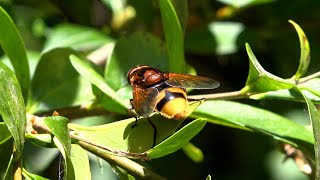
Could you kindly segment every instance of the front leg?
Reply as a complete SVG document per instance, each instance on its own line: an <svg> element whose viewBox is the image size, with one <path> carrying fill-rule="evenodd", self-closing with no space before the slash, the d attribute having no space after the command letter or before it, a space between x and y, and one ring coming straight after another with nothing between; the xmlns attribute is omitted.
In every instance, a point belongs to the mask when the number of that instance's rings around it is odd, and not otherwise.
<svg viewBox="0 0 320 180"><path fill-rule="evenodd" d="M135 122L132 126L132 128L137 125L137 120L138 122L139 115L136 115L136 112L134 115L132 111L134 110L133 99L130 99L130 101L131 107L128 111L131 116L135 118Z"/></svg>

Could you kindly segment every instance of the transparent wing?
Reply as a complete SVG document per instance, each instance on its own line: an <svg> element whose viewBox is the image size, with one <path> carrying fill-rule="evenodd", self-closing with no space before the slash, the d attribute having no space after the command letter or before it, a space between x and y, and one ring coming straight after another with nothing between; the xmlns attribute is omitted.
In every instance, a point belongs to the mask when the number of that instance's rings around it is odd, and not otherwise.
<svg viewBox="0 0 320 180"><path fill-rule="evenodd" d="M206 77L189 75L184 74L170 73L166 73L166 76L169 78L164 82L169 85L174 86L185 88L200 89L214 89L220 86L220 83L212 79Z"/></svg>
<svg viewBox="0 0 320 180"><path fill-rule="evenodd" d="M148 117L154 110L157 102L157 98L159 93L157 89L155 88L142 89L137 87L134 87L133 90L133 105L135 110L137 114L144 117Z"/></svg>

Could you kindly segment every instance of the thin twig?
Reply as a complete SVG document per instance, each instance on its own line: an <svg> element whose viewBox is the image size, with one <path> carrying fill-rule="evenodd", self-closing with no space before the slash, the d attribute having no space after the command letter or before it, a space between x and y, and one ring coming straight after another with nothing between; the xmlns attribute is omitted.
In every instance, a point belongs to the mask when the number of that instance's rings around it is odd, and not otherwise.
<svg viewBox="0 0 320 180"><path fill-rule="evenodd" d="M103 159L110 163L110 164L114 164L122 168L132 175L139 179L144 179L161 180L165 179L165 178L149 170L137 163L129 159L124 157L116 156L106 153L101 152L101 149L97 147L91 145L85 142L81 141L77 142L81 147Z"/></svg>
<svg viewBox="0 0 320 180"><path fill-rule="evenodd" d="M77 136L73 134L70 134L70 137L77 140L81 141L88 144L92 146L94 146L107 151L113 154L114 155L118 156L122 156L134 158L139 158L144 160L148 160L147 155L146 153L137 153L129 152L121 150L112 149L106 146L92 142L88 140L81 137Z"/></svg>
<svg viewBox="0 0 320 180"><path fill-rule="evenodd" d="M300 84L315 78L320 76L320 71L315 73L300 79L298 82Z"/></svg>
<svg viewBox="0 0 320 180"><path fill-rule="evenodd" d="M60 116L68 117L69 120L81 118L86 117L94 116L105 115L116 114L116 113L108 111L102 108L97 107L93 107L89 108L85 106L75 106L71 107L67 107L59 109L57 109L53 110L58 112ZM53 111L51 110L52 111L43 112L37 115L42 116L48 116L52 115Z"/></svg>
<svg viewBox="0 0 320 180"><path fill-rule="evenodd" d="M187 98L196 99L200 99L204 98L208 100L219 99L239 99L248 97L248 95L240 93L242 92L240 91L234 91L232 92L221 93L209 94L192 95L187 96L189 97Z"/></svg>

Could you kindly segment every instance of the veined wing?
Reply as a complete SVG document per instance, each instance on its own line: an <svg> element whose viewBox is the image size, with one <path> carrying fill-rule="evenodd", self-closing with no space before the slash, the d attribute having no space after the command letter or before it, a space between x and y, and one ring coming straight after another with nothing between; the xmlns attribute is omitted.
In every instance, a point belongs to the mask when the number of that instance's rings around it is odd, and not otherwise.
<svg viewBox="0 0 320 180"><path fill-rule="evenodd" d="M143 89L136 87L134 87L133 90L133 105L135 110L137 114L144 117L148 117L154 110L157 102L157 98L159 93L157 89L155 88L151 88Z"/></svg>
<svg viewBox="0 0 320 180"><path fill-rule="evenodd" d="M199 76L188 75L184 74L171 73L167 73L164 75L168 77L168 79L164 82L169 85L174 86L185 88L200 89L214 89L220 86L220 83L210 78Z"/></svg>

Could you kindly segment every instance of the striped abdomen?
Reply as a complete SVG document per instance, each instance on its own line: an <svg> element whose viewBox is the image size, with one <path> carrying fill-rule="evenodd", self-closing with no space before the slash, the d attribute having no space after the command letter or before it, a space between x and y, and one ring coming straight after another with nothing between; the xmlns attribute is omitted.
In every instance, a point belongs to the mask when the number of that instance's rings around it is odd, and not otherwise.
<svg viewBox="0 0 320 180"><path fill-rule="evenodd" d="M157 102L156 109L158 111L163 115L168 118L181 119L185 119L187 106L188 104L186 91L184 88L172 87L168 87L160 91Z"/></svg>

